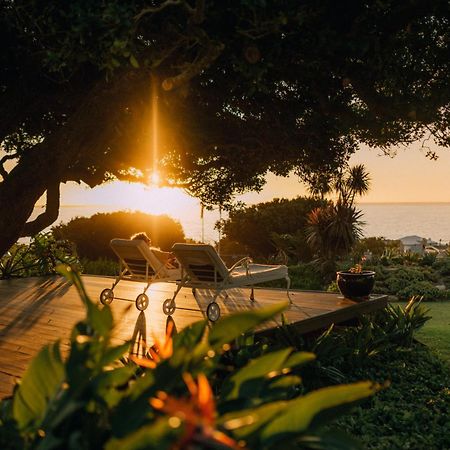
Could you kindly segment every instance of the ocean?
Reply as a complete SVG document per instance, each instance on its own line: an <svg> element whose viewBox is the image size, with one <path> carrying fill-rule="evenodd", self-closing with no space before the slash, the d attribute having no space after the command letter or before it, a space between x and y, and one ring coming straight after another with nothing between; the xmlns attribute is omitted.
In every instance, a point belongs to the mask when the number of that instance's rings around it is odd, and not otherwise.
<svg viewBox="0 0 450 450"><path fill-rule="evenodd" d="M363 213L363 232L366 237L375 236L390 239L396 239L409 235L416 235L439 242L446 243L450 242L450 203L364 203L357 206ZM186 236L193 239L201 240L203 236L205 242L215 243L219 238L218 231L213 227L219 219L219 211L205 211L203 225L200 216L200 209L185 212L179 217L175 217L183 226ZM56 223L65 222L77 216L90 216L98 212L111 212L115 210L111 205L63 205ZM34 214L41 212L38 208Z"/></svg>
<svg viewBox="0 0 450 450"><path fill-rule="evenodd" d="M363 217L362 219L365 223L363 230L365 236L372 236L383 237L389 239L398 239L410 235L416 235L439 242L446 243L450 243L450 203L366 203L357 205L363 211Z"/></svg>

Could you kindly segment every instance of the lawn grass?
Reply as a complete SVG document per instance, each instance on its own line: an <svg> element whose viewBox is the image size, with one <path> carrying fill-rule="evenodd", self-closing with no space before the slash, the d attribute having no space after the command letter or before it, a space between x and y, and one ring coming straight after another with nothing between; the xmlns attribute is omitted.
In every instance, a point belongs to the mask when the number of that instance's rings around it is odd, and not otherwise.
<svg viewBox="0 0 450 450"><path fill-rule="evenodd" d="M446 301L447 302L428 302L424 305L429 308L432 317L416 335L417 340L426 345L436 354L450 366L450 302Z"/></svg>

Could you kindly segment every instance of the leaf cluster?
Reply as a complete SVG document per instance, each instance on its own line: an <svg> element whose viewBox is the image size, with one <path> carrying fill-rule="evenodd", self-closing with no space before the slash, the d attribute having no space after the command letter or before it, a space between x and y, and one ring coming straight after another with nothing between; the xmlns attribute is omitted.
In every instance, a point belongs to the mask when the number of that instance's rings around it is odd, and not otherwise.
<svg viewBox="0 0 450 450"><path fill-rule="evenodd" d="M19 277L42 276L56 273L55 269L58 264L65 263L75 266L79 265L78 256L73 246L69 241L62 239L56 239L50 232L38 234L32 238L29 244L16 243L4 256L0 258L0 279L5 279L15 277Z"/></svg>

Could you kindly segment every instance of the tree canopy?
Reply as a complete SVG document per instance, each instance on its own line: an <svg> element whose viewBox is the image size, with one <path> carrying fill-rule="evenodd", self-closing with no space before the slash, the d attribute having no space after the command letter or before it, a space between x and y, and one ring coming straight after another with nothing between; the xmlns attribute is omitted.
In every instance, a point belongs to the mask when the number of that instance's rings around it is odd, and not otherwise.
<svg viewBox="0 0 450 450"><path fill-rule="evenodd" d="M233 243L240 244L242 252L257 258L267 259L281 250L294 262L311 260L313 255L307 243L306 230L309 215L314 209L328 205L327 201L313 198L299 197L291 200L279 199L231 211L229 218L223 224L224 239L221 243L222 252L227 253L233 248Z"/></svg>
<svg viewBox="0 0 450 450"><path fill-rule="evenodd" d="M0 216L11 218L0 226L0 254L21 235L33 235L56 220L59 206L59 185L70 180L95 186L111 178L146 181L157 165L166 183L183 186L207 204L229 204L232 194L261 187L267 170L283 176L293 171L308 181L316 173L332 172L347 161L360 142L384 148L431 137L442 146L449 146L450 95L449 82L449 7L447 1L392 0L378 1L249 0L245 1L129 0L50 2L39 0L10 0L0 3L0 37L4 48L0 55L0 140L3 152L0 161ZM47 194L47 210L35 220L27 223L38 199ZM159 122L157 145L152 123L156 123L155 103Z"/></svg>

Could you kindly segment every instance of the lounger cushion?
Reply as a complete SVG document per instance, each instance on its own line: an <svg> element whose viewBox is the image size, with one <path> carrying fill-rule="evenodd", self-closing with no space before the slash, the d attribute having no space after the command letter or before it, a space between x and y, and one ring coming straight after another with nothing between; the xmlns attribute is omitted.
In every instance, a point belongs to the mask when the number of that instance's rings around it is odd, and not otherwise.
<svg viewBox="0 0 450 450"><path fill-rule="evenodd" d="M238 267L228 277L228 269L223 261L212 246L205 244L181 244L177 243L171 248L191 278L190 282L194 285L220 283L225 282L224 287L234 287L251 285L284 278L288 278L288 267L281 265L271 265L249 264L249 270L248 275L245 267Z"/></svg>
<svg viewBox="0 0 450 450"><path fill-rule="evenodd" d="M246 268L240 267L233 271L230 278L230 285L234 285L239 286L257 284L285 278L288 276L288 270L287 266L281 265L270 265L248 264L248 276Z"/></svg>

